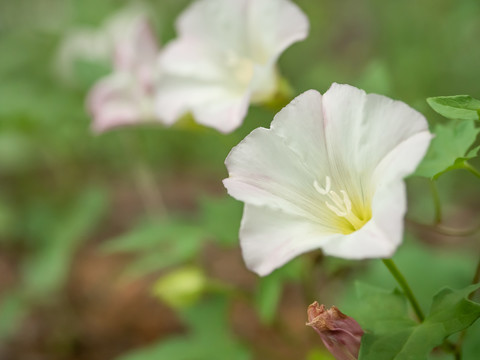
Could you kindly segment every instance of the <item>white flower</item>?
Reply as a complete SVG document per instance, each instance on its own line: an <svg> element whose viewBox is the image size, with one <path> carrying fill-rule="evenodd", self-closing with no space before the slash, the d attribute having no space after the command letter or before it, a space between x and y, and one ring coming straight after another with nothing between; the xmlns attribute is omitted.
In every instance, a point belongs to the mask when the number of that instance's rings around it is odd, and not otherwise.
<svg viewBox="0 0 480 360"><path fill-rule="evenodd" d="M120 27L120 23L115 23L116 27L110 27L118 37L115 43L115 49L113 61L113 72L98 82L89 93L87 101L87 106L94 119L92 127L94 131L101 132L117 126L130 125L151 121L156 119L153 102L157 65L158 47L156 39L147 18L142 15L129 20L130 26Z"/></svg>
<svg viewBox="0 0 480 360"><path fill-rule="evenodd" d="M124 53L119 49L131 46L132 39L138 31L139 23L144 22L148 13L147 9L139 3L133 3L106 19L99 28L85 27L79 27L71 29L64 38L59 47L56 62L57 68L63 78L68 82L74 82L74 78L75 66L80 62L85 62L106 65L111 65L115 60L115 56L117 52Z"/></svg>
<svg viewBox="0 0 480 360"><path fill-rule="evenodd" d="M347 85L334 84L323 96L316 91L310 90L299 96L276 115L270 129L258 128L248 135L228 156L226 162L230 177L223 181L230 195L246 203L240 231L240 240L244 259L249 268L261 275L265 275L302 253L315 249L323 249L325 254L350 259L391 257L403 238L403 217L406 210L406 196L403 178L413 172L427 150L431 137L426 120L422 115L405 104L376 94L367 94L363 91Z"/></svg>
<svg viewBox="0 0 480 360"><path fill-rule="evenodd" d="M133 124L154 119L153 102L155 80L159 47L148 17L148 9L139 3L129 5L104 21L100 29L80 28L70 33L64 41L59 52L59 64L60 70L66 79L73 77L73 69L77 61L83 61L108 64L111 68L113 73L98 81L88 95L87 108L94 118L93 131L100 132L116 126Z"/></svg>
<svg viewBox="0 0 480 360"><path fill-rule="evenodd" d="M181 15L176 24L179 37L167 46L160 58L160 66L164 75L159 85L156 101L157 114L167 123L173 123L184 113L191 111L197 122L224 132L231 132L241 124L247 112L249 104L264 101L275 93L277 86L276 62L281 53L293 43L304 39L308 32L308 19L297 6L288 0L198 0Z"/></svg>

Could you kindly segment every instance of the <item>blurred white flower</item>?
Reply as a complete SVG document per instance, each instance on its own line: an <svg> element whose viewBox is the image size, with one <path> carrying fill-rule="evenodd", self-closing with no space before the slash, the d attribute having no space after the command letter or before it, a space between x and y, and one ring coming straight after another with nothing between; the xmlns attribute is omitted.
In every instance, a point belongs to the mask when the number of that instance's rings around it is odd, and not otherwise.
<svg viewBox="0 0 480 360"><path fill-rule="evenodd" d="M115 50L113 62L114 69L112 73L98 82L89 93L87 101L88 108L94 119L92 127L94 131L101 132L117 126L132 125L144 122L149 122L156 119L153 102L154 98L154 89L156 74L158 50L157 41L146 16L139 16L130 28L118 28L118 34L123 34L115 43Z"/></svg>
<svg viewBox="0 0 480 360"><path fill-rule="evenodd" d="M349 259L382 258L391 257L403 238L403 217L406 210L406 196L403 178L413 172L427 150L431 137L426 120L422 115L405 104L376 94L367 94L363 91L347 85L334 84L323 96L316 91L310 90L299 96L276 115L270 129L258 128L248 135L227 157L226 162L230 177L223 181L230 195L246 203L240 231L240 242L247 267L261 275L265 275L302 253L315 249L323 249L325 254Z"/></svg>
<svg viewBox="0 0 480 360"><path fill-rule="evenodd" d="M256 103L269 99L277 89L276 62L281 53L292 44L305 38L308 33L309 22L301 10L289 0L198 0L182 13L176 23L178 38L165 47L160 58L160 65L163 76L157 89L156 106L157 114L167 123L172 124L183 114L190 111L198 123L226 132L232 131L242 123L251 102Z"/></svg>
<svg viewBox="0 0 480 360"><path fill-rule="evenodd" d="M67 78L72 75L76 61L88 61L108 64L112 70L110 74L97 82L88 95L87 106L94 119L92 127L94 131L100 132L116 126L133 124L154 119L153 105L154 87L159 47L148 17L148 10L139 3L135 3L123 9L106 20L99 29L78 29L70 33L62 44L59 54L59 63L60 69Z"/></svg>
<svg viewBox="0 0 480 360"><path fill-rule="evenodd" d="M74 82L75 72L75 68L78 63L83 62L93 63L111 66L113 63L117 52L125 46L129 47L138 30L139 24L146 20L147 9L140 3L132 3L105 20L101 26L97 28L89 27L79 27L71 29L66 35L59 46L56 62L57 69L65 81Z"/></svg>

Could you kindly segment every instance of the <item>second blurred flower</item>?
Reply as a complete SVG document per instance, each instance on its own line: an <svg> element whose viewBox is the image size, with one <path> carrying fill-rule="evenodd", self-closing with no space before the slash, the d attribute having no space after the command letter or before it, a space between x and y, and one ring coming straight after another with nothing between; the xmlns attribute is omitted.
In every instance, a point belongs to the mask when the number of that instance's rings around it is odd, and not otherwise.
<svg viewBox="0 0 480 360"><path fill-rule="evenodd" d="M198 0L183 13L177 21L178 38L168 44L160 58L160 66L163 73L157 92L156 103L157 115L167 123L173 123L185 113L192 112L197 122L224 132L230 132L240 126L248 110L249 104L267 101L277 90L276 62L281 53L292 44L305 38L308 32L308 19L296 5L287 0Z"/></svg>

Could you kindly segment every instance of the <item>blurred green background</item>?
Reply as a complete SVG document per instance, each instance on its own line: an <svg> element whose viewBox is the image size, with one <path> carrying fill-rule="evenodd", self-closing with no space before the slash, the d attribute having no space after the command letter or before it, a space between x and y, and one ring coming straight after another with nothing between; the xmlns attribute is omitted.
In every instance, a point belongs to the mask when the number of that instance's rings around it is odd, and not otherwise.
<svg viewBox="0 0 480 360"><path fill-rule="evenodd" d="M96 26L127 2L109 0L0 0L0 359L131 360L330 359L316 334L305 326L307 305L315 300L330 305L343 303L346 310L355 306L353 284L357 279L389 288L396 286L378 261L346 262L312 252L261 280L244 268L236 238L241 216L241 204L227 197L220 180L227 176L223 163L230 149L255 127L268 126L276 111L252 106L242 128L227 136L192 124L121 129L97 136L90 133L90 120L83 101L90 87L106 70L83 63L75 68L75 83L67 83L58 76L57 49L66 33L79 26ZM325 92L332 82L347 83L404 101L426 115L431 124L447 122L429 108L425 100L429 96L467 94L480 98L480 4L479 0L329 1L297 0L298 4L310 18L311 30L308 39L289 48L280 59L279 69L297 94L312 88ZM396 257L426 308L433 293L445 285L460 287L471 282L479 252L478 234L459 237L439 235L423 224L432 224L434 213L428 179L409 178L409 209L406 240ZM443 175L438 182L446 225L465 229L477 225L480 204L478 179L460 170ZM152 14L162 45L175 36L173 24L177 15L190 3L184 0L151 0ZM465 359L477 359L479 324L467 335Z"/></svg>

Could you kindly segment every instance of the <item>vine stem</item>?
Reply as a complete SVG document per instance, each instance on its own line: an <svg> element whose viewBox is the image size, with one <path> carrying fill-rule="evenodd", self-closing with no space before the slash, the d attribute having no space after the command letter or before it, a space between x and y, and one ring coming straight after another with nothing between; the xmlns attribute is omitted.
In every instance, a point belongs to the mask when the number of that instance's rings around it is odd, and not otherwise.
<svg viewBox="0 0 480 360"><path fill-rule="evenodd" d="M419 321L423 322L425 318L424 314L408 283L403 275L395 264L392 259L382 259L383 262L392 275L398 283L404 292L412 307Z"/></svg>
<svg viewBox="0 0 480 360"><path fill-rule="evenodd" d="M480 178L480 172L466 161L464 161L463 164L462 168L468 171L474 175L475 176L479 178Z"/></svg>
<svg viewBox="0 0 480 360"><path fill-rule="evenodd" d="M442 211L440 199L436 182L435 180L430 180L430 186L433 198L434 203L435 215L435 225L441 224L442 220Z"/></svg>

